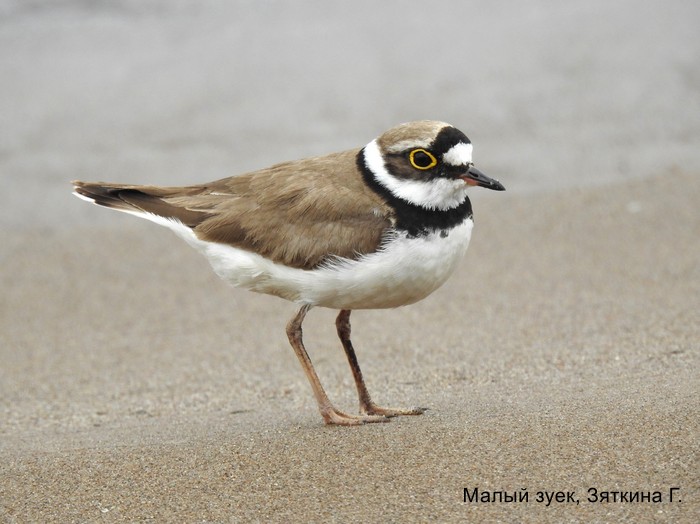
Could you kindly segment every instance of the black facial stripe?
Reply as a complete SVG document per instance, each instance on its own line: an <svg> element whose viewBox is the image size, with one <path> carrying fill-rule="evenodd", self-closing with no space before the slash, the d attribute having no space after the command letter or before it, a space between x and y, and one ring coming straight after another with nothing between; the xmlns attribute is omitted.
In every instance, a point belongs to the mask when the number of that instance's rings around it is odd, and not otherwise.
<svg viewBox="0 0 700 524"><path fill-rule="evenodd" d="M366 166L364 148L358 154L356 158L357 167L361 172L364 180L370 188L386 200L396 213L396 227L407 232L410 237L424 236L432 232L440 230L448 230L462 223L465 219L473 217L471 203L468 197L457 207L447 210L431 210L410 203L397 197L382 185L378 183L370 169Z"/></svg>
<svg viewBox="0 0 700 524"><path fill-rule="evenodd" d="M430 147L431 152L440 158L446 152L455 145L461 142L468 144L471 143L468 137L463 133L454 127L449 126L442 129L435 138Z"/></svg>
<svg viewBox="0 0 700 524"><path fill-rule="evenodd" d="M463 133L450 125L442 129L430 145L426 149L437 158L437 164L435 167L421 171L415 171L415 168L407 170L402 169L395 163L395 159L401 159L409 166L409 159L412 149L409 149L399 153L391 153L386 156L387 165L394 163L394 175L400 178L415 178L419 177L424 178L428 177L457 178L466 174L467 166L453 166L442 162L442 156L453 147L460 143L471 144L469 138Z"/></svg>

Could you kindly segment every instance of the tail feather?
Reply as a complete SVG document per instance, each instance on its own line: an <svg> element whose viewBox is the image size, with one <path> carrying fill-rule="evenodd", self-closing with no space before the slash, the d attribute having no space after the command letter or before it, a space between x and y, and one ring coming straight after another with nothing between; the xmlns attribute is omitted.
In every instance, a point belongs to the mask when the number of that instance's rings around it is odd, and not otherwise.
<svg viewBox="0 0 700 524"><path fill-rule="evenodd" d="M92 202L98 205L124 211L135 211L132 206L120 198L120 192L126 190L127 186L119 186L101 183L89 183L76 180L72 182L75 195L81 198Z"/></svg>
<svg viewBox="0 0 700 524"><path fill-rule="evenodd" d="M188 208L174 205L166 201L163 197L176 196L177 188L160 188L152 186L124 185L76 181L72 181L74 188L74 195L104 207L128 213L145 215L150 214L172 220L176 220L189 227L193 228L209 216L206 212L194 211Z"/></svg>

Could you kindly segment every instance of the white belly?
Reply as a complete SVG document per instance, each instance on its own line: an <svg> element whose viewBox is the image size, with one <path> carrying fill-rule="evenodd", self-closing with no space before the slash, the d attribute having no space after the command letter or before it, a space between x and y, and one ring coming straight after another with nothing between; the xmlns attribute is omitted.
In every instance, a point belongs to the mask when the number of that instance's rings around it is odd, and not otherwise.
<svg viewBox="0 0 700 524"><path fill-rule="evenodd" d="M447 233L433 233L425 237L409 238L402 234L389 241L382 250L355 260L340 259L332 264L311 270L291 268L270 261L254 253L226 245L202 241L191 236L186 240L205 254L218 275L235 286L242 287L258 292L275 295L297 303L339 309L366 309L391 308L413 303L424 298L441 286L453 272L468 246L474 221L468 219Z"/></svg>

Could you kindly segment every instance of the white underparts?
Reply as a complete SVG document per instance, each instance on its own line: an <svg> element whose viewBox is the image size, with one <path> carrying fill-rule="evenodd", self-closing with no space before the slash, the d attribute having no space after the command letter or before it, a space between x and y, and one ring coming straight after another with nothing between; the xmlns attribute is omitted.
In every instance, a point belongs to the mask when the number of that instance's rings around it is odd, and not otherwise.
<svg viewBox="0 0 700 524"><path fill-rule="evenodd" d="M339 259L312 270L297 269L275 263L255 253L227 245L198 240L192 233L188 241L208 258L214 270L219 276L233 285L254 291L278 296L294 302L337 309L369 309L398 307L416 302L426 297L443 284L452 273L468 247L473 225L472 219L466 219L463 223L446 232L437 231L426 236L409 238L405 233L399 233L386 241L381 250L355 260Z"/></svg>
<svg viewBox="0 0 700 524"><path fill-rule="evenodd" d="M404 232L396 232L384 240L383 246L377 251L354 260L337 258L315 269L305 270L278 264L255 253L228 245L199 239L193 230L179 221L139 210L113 208L151 221L170 229L204 255L220 277L235 286L277 296L297 303L340 309L369 309L398 307L416 302L426 297L443 284L452 273L463 256L469 244L473 224L471 217L449 230L436 231L424 236L410 237ZM94 200L75 193L82 199L94 202Z"/></svg>
<svg viewBox="0 0 700 524"><path fill-rule="evenodd" d="M442 211L455 208L463 203L467 195L468 185L461 179L436 178L431 180L414 180L394 177L387 169L379 147L375 139L364 148L365 165L373 174L378 182L395 196L410 203L428 209ZM455 154L463 154L462 151ZM455 146L450 151L454 150Z"/></svg>

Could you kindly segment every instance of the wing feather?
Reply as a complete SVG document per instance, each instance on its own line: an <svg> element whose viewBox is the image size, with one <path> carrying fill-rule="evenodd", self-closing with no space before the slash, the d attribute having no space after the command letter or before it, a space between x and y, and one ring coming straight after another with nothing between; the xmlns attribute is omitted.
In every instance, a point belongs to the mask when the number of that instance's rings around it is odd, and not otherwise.
<svg viewBox="0 0 700 524"><path fill-rule="evenodd" d="M332 257L354 258L377 251L392 220L391 209L365 185L355 166L356 150L327 156L282 164L265 170L223 180L211 185L208 190L211 199L218 192L236 195L223 198L213 208L211 215L194 229L200 239L229 244L256 252L274 261L298 268L309 269L317 266Z"/></svg>
<svg viewBox="0 0 700 524"><path fill-rule="evenodd" d="M357 150L275 165L269 168L200 185L184 187L163 187L74 182L76 193L100 205L123 211L152 213L167 218L178 220L192 229L200 240L222 243L255 252L275 262L302 269L311 269L335 257L354 259L378 250L394 221L393 210L365 184L355 165Z"/></svg>

